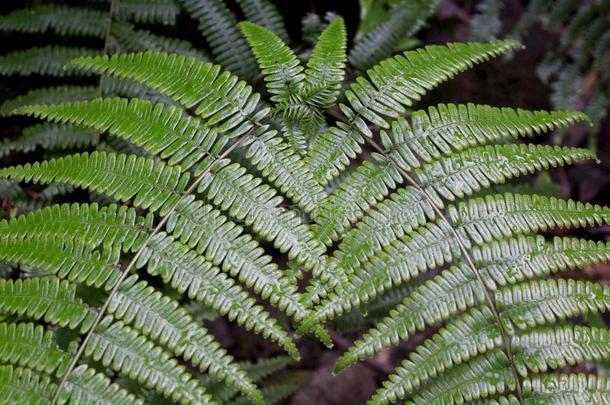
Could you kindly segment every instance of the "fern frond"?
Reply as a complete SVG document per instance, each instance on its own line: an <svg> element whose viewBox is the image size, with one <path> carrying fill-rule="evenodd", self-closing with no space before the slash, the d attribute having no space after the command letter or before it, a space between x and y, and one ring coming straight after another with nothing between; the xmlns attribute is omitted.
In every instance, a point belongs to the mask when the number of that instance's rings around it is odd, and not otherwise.
<svg viewBox="0 0 610 405"><path fill-rule="evenodd" d="M190 374L187 369L153 343L120 322L111 323L110 318L106 318L91 336L91 339L85 349L85 355L122 374L158 392L168 399L182 403L196 403L207 404L214 403L212 399Z"/></svg>
<svg viewBox="0 0 610 405"><path fill-rule="evenodd" d="M210 62L209 57L203 52L194 48L190 42L176 38L166 37L154 34L147 30L138 30L126 23L114 22L111 26L111 31L112 35L118 42L122 51L126 52L149 51L155 51L180 54L181 55L195 57L205 62Z"/></svg>
<svg viewBox="0 0 610 405"><path fill-rule="evenodd" d="M526 404L581 404L605 403L610 402L610 381L607 377L583 374L546 374L540 376L524 379L523 384L523 393ZM490 405L510 405L518 403L518 399L514 396L510 396L490 401Z"/></svg>
<svg viewBox="0 0 610 405"><path fill-rule="evenodd" d="M26 153L33 151L38 147L42 147L46 150L60 150L81 148L85 148L96 144L98 140L99 136L96 132L85 130L69 125L45 124L41 124L24 128L21 136L13 140L6 140L0 144L0 156L5 156L14 151Z"/></svg>
<svg viewBox="0 0 610 405"><path fill-rule="evenodd" d="M468 149L460 153L424 165L414 171L420 185L433 199L438 207L443 207L442 197L451 201L473 193L492 184L500 184L515 176L530 174L540 170L556 167L584 160L595 159L594 153L586 149L528 144L510 144L506 145L493 145Z"/></svg>
<svg viewBox="0 0 610 405"><path fill-rule="evenodd" d="M346 49L347 36L344 22L342 18L336 18L321 33L312 51L311 57L309 58L305 72L305 79L306 87L303 92L311 91L315 94L314 102L322 108L328 108L335 102L340 90L345 75Z"/></svg>
<svg viewBox="0 0 610 405"><path fill-rule="evenodd" d="M142 281L137 283L134 276L122 283L117 295L110 301L108 312L118 319L131 324L136 329L152 339L169 348L175 355L184 357L203 372L208 371L211 375L223 380L251 398L255 403L262 403L263 399L260 393L246 374L206 330L193 321L184 309L180 308L179 303L164 296ZM218 286L218 282L213 285Z"/></svg>
<svg viewBox="0 0 610 405"><path fill-rule="evenodd" d="M226 143L226 139L221 139L216 131L204 125L200 120L187 116L182 108L160 104L154 105L148 101L137 99L105 98L75 103L44 105L34 105L21 108L18 112L61 123L69 123L94 129L99 132L107 131L111 134L125 139L168 161L169 165L179 164L186 169L197 165L195 172L199 173L203 170L201 164L205 157L220 150Z"/></svg>
<svg viewBox="0 0 610 405"><path fill-rule="evenodd" d="M71 279L83 280L90 284L112 286L111 281L117 279L121 270L94 254L61 246L57 247L57 242L36 243L36 239L54 241L58 239L72 240L76 238L85 245L96 246L103 242L105 246L120 242L124 251L135 251L140 248L148 234L136 224L135 212L124 207L118 210L116 206L98 210L97 206L77 205L70 207L66 206L61 207L55 206L43 211L20 217L8 223L4 222L7 242L3 243L8 260L37 265ZM141 267L148 263L146 270L153 275L159 275L168 283L181 292L188 291L189 296L200 300L241 325L271 339L289 351L293 356L298 357L298 352L288 336L262 308L237 285L209 263L163 233L159 233L149 244L137 265ZM281 309L298 300L290 295L294 292L280 281L282 275L274 268L270 269L275 272L264 279L255 269L240 269L239 277L247 286L254 286L255 291L263 291L269 294L270 285L277 286L277 293L271 303L281 301ZM19 239L21 235L27 235L33 243ZM137 219L140 224L149 220ZM26 245L37 249L25 249ZM58 252L52 257L51 252ZM287 307L293 312L293 307Z"/></svg>
<svg viewBox="0 0 610 405"><path fill-rule="evenodd" d="M403 340L407 340L414 332L433 325L473 306L484 302L484 296L480 284L471 269L463 261L418 287L387 315L385 319L352 346L342 357L337 364L335 371L339 371L348 365L374 354ZM544 237L531 237L519 236L511 239L504 239L475 248L471 252L474 262L488 288L493 291L500 286L510 285L525 280L567 270L610 261L610 245L574 238L555 238L552 243L545 242ZM474 328L462 325L448 332L457 330L461 332ZM491 314L487 314L486 320L491 322ZM431 353L439 353L442 351L430 349ZM465 340L463 336L459 340Z"/></svg>
<svg viewBox="0 0 610 405"><path fill-rule="evenodd" d="M84 405L92 403L107 404L125 404L142 405L143 401L117 384L112 382L104 375L93 370L84 365L75 368L69 376L64 389L59 399L59 403L70 403Z"/></svg>
<svg viewBox="0 0 610 405"><path fill-rule="evenodd" d="M276 103L285 102L290 98L292 94L297 93L305 76L303 73L303 68L296 56L277 35L262 26L246 21L239 23L239 26L250 46L257 60L261 72L264 76L268 92L273 95L270 99Z"/></svg>
<svg viewBox="0 0 610 405"><path fill-rule="evenodd" d="M345 230L358 220L368 208L384 198L390 190L394 189L403 182L403 178L396 168L395 165L379 154L373 153L370 160L366 161L344 179L341 183L318 207L314 213L316 222L311 228L316 238L327 245L331 244L342 236Z"/></svg>
<svg viewBox="0 0 610 405"><path fill-rule="evenodd" d="M47 322L69 327L73 329L78 328L82 331L86 330L91 326L95 314L93 310L76 297L76 286L52 277L47 278L36 278L21 280L0 280L0 313L14 314L34 319L43 319Z"/></svg>
<svg viewBox="0 0 610 405"><path fill-rule="evenodd" d="M334 254L340 267L349 273L377 252L414 229L435 218L437 214L433 211L432 207L423 194L414 187L408 186L399 189L372 210L345 235Z"/></svg>
<svg viewBox="0 0 610 405"><path fill-rule="evenodd" d="M569 280L560 279L556 280L543 280L521 284L496 292L495 300L503 322L510 329L516 328L522 330L544 322L551 322L573 316L585 311L596 312L607 311L610 304L610 289L606 286L584 281L568 279ZM521 302L521 305L514 305L515 302Z"/></svg>
<svg viewBox="0 0 610 405"><path fill-rule="evenodd" d="M285 43L289 43L290 39L286 31L283 19L275 5L270 0L236 0L242 10L247 20L255 23L267 29L277 35Z"/></svg>
<svg viewBox="0 0 610 405"><path fill-rule="evenodd" d="M515 389L517 383L509 367L508 359L500 350L496 349L483 356L476 358L472 361L458 366L447 371L442 378L436 379L428 385L424 387L415 395L406 401L407 404L425 403L430 404L454 404L472 401ZM392 402L377 392L368 403L377 405Z"/></svg>
<svg viewBox="0 0 610 405"><path fill-rule="evenodd" d="M513 337L512 341L515 363L520 374L526 377L529 370L535 373L542 373L552 369L560 369L569 365L573 366L586 361L591 362L600 361L610 358L610 331L606 328L600 328L580 326L576 325L571 325L560 327L549 327L537 328L524 334Z"/></svg>
<svg viewBox="0 0 610 405"><path fill-rule="evenodd" d="M567 363L574 364L587 360L593 360L608 357L608 330L575 326L568 326L555 329L541 329L522 336L512 338L517 352L516 359L518 366L523 367L521 353L526 359L528 368L535 372L542 362L542 367L545 371L548 363L553 369ZM506 358L495 349L487 354L476 358L468 363L463 363L443 374L443 378L437 379L423 388L413 396L413 401L418 404L421 400L427 403L459 403L459 397L463 400L475 400L491 396L495 393L505 393L507 385L509 389L514 390L514 378L511 373L506 374L498 373L500 365L504 365L508 373ZM393 395L383 391L377 394L371 402L377 404L392 402ZM527 377L527 368L520 371ZM551 342L558 346L548 348ZM586 343L590 340L590 346Z"/></svg>
<svg viewBox="0 0 610 405"><path fill-rule="evenodd" d="M0 365L0 396L9 403L19 403L37 405L44 405L50 403L51 399L51 395L55 386L50 381L48 377L42 377L28 369L19 368L8 365Z"/></svg>
<svg viewBox="0 0 610 405"><path fill-rule="evenodd" d="M252 92L252 88L227 72L221 72L220 66L202 62L196 58L148 51L150 52L122 55L115 55L111 57L79 58L73 61L73 65L98 73L135 81L174 99L189 109L196 108L196 114L201 116L210 125L218 125L218 131L230 131L231 136L235 137L247 132L268 114L269 109L256 110L260 96Z"/></svg>
<svg viewBox="0 0 610 405"><path fill-rule="evenodd" d="M292 149L275 136L275 132L260 124L260 120L267 115L268 109L255 111L260 95L252 92L251 87L226 72L220 74L220 67L202 63L194 59L176 55L168 55L149 52L134 55L79 59L74 63L95 71L141 82L183 104L188 108L200 105L195 112L207 121L209 125L218 125L218 131L230 131L229 136L239 136L250 130L256 132L246 154L259 171L295 202L299 204L305 211L310 212L324 196L324 192Z"/></svg>
<svg viewBox="0 0 610 405"><path fill-rule="evenodd" d="M179 195L185 188L190 176L178 166L169 166L151 159L139 158L133 155L127 155L99 152L92 152L72 155L47 161L8 168L0 169L0 177L43 183L48 183L54 181L71 184L77 187L88 187L105 194L111 195L117 199L124 201L134 198L134 204L154 211L159 210L161 215L180 199Z"/></svg>
<svg viewBox="0 0 610 405"><path fill-rule="evenodd" d="M180 8L177 0L121 0L116 6L115 14L118 20L132 20L135 22L149 24L159 23L167 25L175 25L177 16L180 12Z"/></svg>
<svg viewBox="0 0 610 405"><path fill-rule="evenodd" d="M146 233L152 229L153 216L149 214L144 217L137 216L136 211L125 206L110 205L101 208L96 204L76 204L68 204L56 205L9 220L0 222L0 231L3 241L13 240L19 242L47 238L51 241L60 241L67 242L72 241L75 237L87 247L95 248L102 244L106 246L121 246L126 250L135 250L143 243Z"/></svg>
<svg viewBox="0 0 610 405"><path fill-rule="evenodd" d="M386 20L376 26L361 38L357 40L349 55L350 64L363 71L395 53L398 45L400 41L413 35L424 25L426 19L430 17L436 10L441 2L437 0L431 1L420 1L404 0L395 3Z"/></svg>
<svg viewBox="0 0 610 405"><path fill-rule="evenodd" d="M227 70L246 80L253 80L257 73L255 60L245 40L242 36L237 26L237 22L235 18L222 0L181 0L185 9L199 24L199 29L203 34L212 50L215 60Z"/></svg>
<svg viewBox="0 0 610 405"><path fill-rule="evenodd" d="M64 372L67 367L70 360L69 354L60 349L55 342L55 334L51 331L45 331L42 325L35 326L33 323L0 323L0 361L22 367L24 367L49 374L56 372L59 375Z"/></svg>
<svg viewBox="0 0 610 405"><path fill-rule="evenodd" d="M318 184L305 164L294 151L271 132L263 136L258 136L250 145L246 155L262 174L272 182L284 193L308 213L312 212L326 196L322 187Z"/></svg>
<svg viewBox="0 0 610 405"><path fill-rule="evenodd" d="M475 199L466 204L473 206L473 220L461 222L456 215L459 210L451 209L451 224L443 221L427 225L408 234L392 244L386 246L384 250L348 276L347 280L335 294L324 300L316 312L302 325L300 330L306 330L306 325L327 320L375 297L385 289L411 279L426 270L440 266L459 256L461 251L452 228L463 238L467 248L493 239L490 235L497 237L509 237L514 234L534 232L552 227L574 227L603 224L609 220L608 208L590 205L540 196L516 195L509 195L490 197L487 201ZM498 223L488 219L486 213L493 212L495 207ZM459 212L468 215L464 205ZM491 205L489 211L483 207L486 203ZM482 233L469 232L465 229L477 230ZM486 239L476 235L489 235Z"/></svg>
<svg viewBox="0 0 610 405"><path fill-rule="evenodd" d="M58 5L40 5L29 9L17 10L5 15L0 16L0 31L11 31L37 33L43 33L51 30L59 35L72 36L87 36L103 38L105 31L106 13L100 11L84 8L71 7Z"/></svg>
<svg viewBox="0 0 610 405"><path fill-rule="evenodd" d="M14 111L27 105L38 104L51 104L89 100L96 97L96 87L92 86L79 86L68 85L64 86L52 87L32 90L25 94L4 102L0 107L0 116L6 116L14 114Z"/></svg>
<svg viewBox="0 0 610 405"><path fill-rule="evenodd" d="M408 171L420 166L421 161L428 162L440 157L478 145L482 145L519 136L528 137L582 121L589 121L585 114L578 112L556 111L552 112L490 107L486 105L466 104L468 105L440 104L434 107L429 107L428 111L421 110L411 113L411 125L407 120L400 118L392 123L390 134L381 131L385 147L394 161L404 170Z"/></svg>
<svg viewBox="0 0 610 405"><path fill-rule="evenodd" d="M247 329L252 330L273 341L283 348L294 358L299 359L299 352L290 337L260 305L229 278L196 254L163 233L158 233L145 249L141 259L135 266L140 267L148 262L147 271L153 275L160 275L170 285L181 292L187 292L190 297L200 300ZM258 291L270 288L270 284L279 287L282 278L277 276L266 280L261 280L261 274L252 275L241 271L239 275L240 280L249 287L256 283L253 290ZM294 293L289 289L272 300L274 304L277 300L288 299Z"/></svg>
<svg viewBox="0 0 610 405"><path fill-rule="evenodd" d="M346 90L345 95L352 108L340 104L342 111L348 119L347 123L339 123L327 132L311 147L306 160L317 181L324 184L338 175L360 150L360 146L364 141L363 137L371 137L372 133L363 120L364 119L383 128L389 128L388 118L394 119L405 113L405 108L417 100L430 89L477 63L485 61L492 57L509 51L520 45L514 41L497 41L488 43L450 44L446 46L429 46L417 51L410 51L386 60L371 69L368 73L370 81L361 77Z"/></svg>
<svg viewBox="0 0 610 405"><path fill-rule="evenodd" d="M238 221L244 220L246 225L252 225L255 232L270 241L274 241L275 246L282 252L288 252L289 259L295 259L311 268L315 265L316 261L325 251L324 247L316 240L296 213L280 206L282 200L272 188L262 183L262 180L248 174L245 168L236 163L231 164L227 159L215 162L209 174L200 184L198 191L207 195L211 200Z"/></svg>
<svg viewBox="0 0 610 405"><path fill-rule="evenodd" d="M8 76L11 75L22 75L27 76L36 74L41 75L47 75L61 77L67 76L82 75L82 72L72 67L67 66L70 61L79 56L94 55L100 52L96 50L84 48L70 47L55 45L56 46L36 47L25 50L16 51L0 56L0 75Z"/></svg>

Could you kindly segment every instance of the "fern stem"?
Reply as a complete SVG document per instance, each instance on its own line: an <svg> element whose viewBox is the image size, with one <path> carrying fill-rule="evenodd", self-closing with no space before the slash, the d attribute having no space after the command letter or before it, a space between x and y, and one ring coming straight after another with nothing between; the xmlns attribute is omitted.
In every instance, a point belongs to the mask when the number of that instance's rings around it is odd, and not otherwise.
<svg viewBox="0 0 610 405"><path fill-rule="evenodd" d="M108 14L107 21L105 29L104 41L104 45L102 55L108 55L109 50L110 46L111 28L115 12L117 0L110 0L110 6ZM100 77L98 84L97 93L98 97L102 97L103 81L105 76L102 74Z"/></svg>
<svg viewBox="0 0 610 405"><path fill-rule="evenodd" d="M209 174L215 161L225 158L245 141L249 137L250 131L239 139L219 155L211 160L206 170L199 175L183 193L182 197L178 199L161 219L140 247L123 271L120 277L116 282L98 313L94 321L88 330L83 340L80 344L70 364L58 385L50 405L57 404L68 378L76 366L82 356L87 345L93 333L103 318L107 310L112 299L125 279L134 267L147 246L152 240L163 228L180 203L186 198L193 193L206 176Z"/></svg>
<svg viewBox="0 0 610 405"><path fill-rule="evenodd" d="M515 364L512 351L511 341L501 320L494 301L488 288L474 262L464 242L453 226L449 226L455 240L458 244L464 258L476 277L481 286L488 306L498 326L505 352L509 361L510 367L516 383L516 393L520 404L524 405L525 403L523 396L520 377ZM405 180L420 192L428 202L440 219L449 224L451 224L442 211L437 206L427 191L422 188L406 171L402 169L392 157L388 155L384 149L372 139L366 137L366 142L378 152L395 165Z"/></svg>

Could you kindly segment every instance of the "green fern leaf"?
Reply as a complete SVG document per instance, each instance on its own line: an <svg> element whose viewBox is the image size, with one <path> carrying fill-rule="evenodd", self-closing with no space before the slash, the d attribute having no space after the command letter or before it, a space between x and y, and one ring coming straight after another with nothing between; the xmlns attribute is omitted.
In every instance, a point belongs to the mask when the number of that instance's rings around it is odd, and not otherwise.
<svg viewBox="0 0 610 405"><path fill-rule="evenodd" d="M137 99L105 98L75 103L29 106L21 108L18 112L62 123L69 123L94 129L99 132L107 131L113 135L121 137L168 161L170 165L180 164L187 169L197 164L196 174L203 170L201 162L210 154L217 154L226 143L226 139L220 138L216 131L207 127L198 119L186 117L182 108L160 104L154 105L147 101Z"/></svg>
<svg viewBox="0 0 610 405"><path fill-rule="evenodd" d="M284 330L278 326L274 319L260 306L230 279L194 253L181 244L172 242L172 238L162 233L158 233L145 249L141 260L137 263L137 267L141 267L148 261L147 271L153 275L161 275L167 283L181 292L187 291L189 296L197 299L212 307L244 327L255 331L277 343L296 359L300 357L297 349L293 342ZM255 286L254 290L261 290L271 284L281 284L280 276L270 280L258 281L264 283L263 287ZM240 273L239 278L248 286L255 284L248 273ZM281 299L290 299L290 291L277 296L274 301ZM260 280L261 275L255 275Z"/></svg>
<svg viewBox="0 0 610 405"><path fill-rule="evenodd" d="M62 393L59 399L59 403L67 403L83 405L94 403L105 404L109 405L114 404L127 404L140 405L144 402L115 383L111 383L110 379L100 373L95 372L94 370L82 365L75 368L69 377Z"/></svg>
<svg viewBox="0 0 610 405"><path fill-rule="evenodd" d="M0 396L9 403L17 403L37 405L44 405L50 403L52 394L55 385L51 384L48 377L42 377L28 369L16 368L2 364L0 367Z"/></svg>
<svg viewBox="0 0 610 405"><path fill-rule="evenodd" d="M250 22L245 21L238 24L250 46L258 62L261 72L265 77L266 86L269 93L272 94L271 100L277 103L284 102L290 98L292 94L297 93L302 84L304 78L303 69L295 55L276 34L261 26Z"/></svg>
<svg viewBox="0 0 610 405"><path fill-rule="evenodd" d="M477 244L493 238L467 237L474 235L491 235L495 233L495 237L509 237L514 234L534 232L551 226L564 227L576 227L595 224L602 224L608 222L608 208L582 204L539 196L499 196L488 198L487 203L498 210L497 219L501 227L486 218L485 213L489 211L482 206L483 201L478 199L469 202L473 208L473 221L460 222L456 214L457 210L451 209L451 224L442 221L419 228L390 245L354 272L335 294L323 301L320 308L300 327L301 331L306 329L309 324L330 319L335 315L339 315L354 306L370 300L389 287L411 279L427 269L438 267L461 255L460 247L454 237L453 228L458 228L455 232L463 238L469 249L473 242ZM466 229L481 230L481 233L467 232ZM461 208L461 213L467 214L467 210Z"/></svg>
<svg viewBox="0 0 610 405"><path fill-rule="evenodd" d="M0 312L7 314L25 315L30 318L43 319L47 322L69 327L73 329L78 327L83 332L91 326L95 315L94 311L77 298L75 286L66 282L61 282L56 278L48 278L35 278L24 280L0 280Z"/></svg>
<svg viewBox="0 0 610 405"><path fill-rule="evenodd" d="M0 75L8 76L13 75L22 75L27 76L36 74L62 77L67 76L82 75L82 72L72 67L67 66L68 62L79 56L94 55L100 51L85 48L81 48L60 46L48 46L46 47L36 47L25 50L16 51L0 56Z"/></svg>
<svg viewBox="0 0 610 405"><path fill-rule="evenodd" d="M594 328L575 325L577 326L549 327L537 328L522 335L513 337L511 345L514 351L514 359L518 370L523 376L527 376L528 370L538 374L553 369L560 369L569 365L573 366L579 363L600 361L610 358L610 331L606 328Z"/></svg>
<svg viewBox="0 0 610 405"><path fill-rule="evenodd" d="M265 109L257 112L256 109L260 96L252 92L252 88L235 76L221 70L220 66L206 63L192 57L148 51L143 53L116 55L111 57L79 58L73 61L73 65L98 73L135 81L174 99L190 109L196 107L196 114L207 120L209 125L219 125L219 131L231 131L232 136L238 136L246 132L266 116L269 110Z"/></svg>
<svg viewBox="0 0 610 405"><path fill-rule="evenodd" d="M307 227L294 212L285 209L279 206L282 201L281 197L277 196L276 191L265 184L260 180L247 173L246 169L236 163L230 164L228 160L215 162L209 175L204 179L199 187L198 191L207 195L214 203L239 221L244 220L247 226L253 226L254 231L270 241L275 241L275 246L282 252L288 252L289 259L295 259L311 268L319 257L324 253L324 247L314 239Z"/></svg>
<svg viewBox="0 0 610 405"><path fill-rule="evenodd" d="M484 302L484 296L480 284L471 269L462 262L416 288L414 292L403 300L385 319L352 346L340 359L335 370L339 371L349 365L409 338L415 332L433 325L473 306ZM555 238L552 243L545 243L544 237L531 237L520 236L510 239L504 239L473 249L471 255L488 288L493 291L500 286L510 285L525 280L557 272L610 261L610 245L572 238ZM456 331L472 330L474 327L462 325L449 331ZM430 349L430 353L442 353L437 349ZM491 313L485 319L491 322ZM466 339L462 336L455 341Z"/></svg>
<svg viewBox="0 0 610 405"><path fill-rule="evenodd" d="M64 372L68 365L70 358L68 354L60 349L55 342L55 337L53 332L49 331L45 332L42 326L29 323L0 323L0 360L4 363L9 363L49 374L53 374L56 370L59 376Z"/></svg>
<svg viewBox="0 0 610 405"><path fill-rule="evenodd" d="M190 176L177 166L171 167L151 159L139 158L133 155L127 155L99 152L92 152L72 155L39 163L0 169L0 176L7 178L44 183L55 181L71 184L77 187L91 187L100 192L111 195L120 200L126 201L134 197L134 204L153 211L160 210L161 215L180 199L179 195L185 188Z"/></svg>
<svg viewBox="0 0 610 405"><path fill-rule="evenodd" d="M393 164L377 154L372 154L372 159L365 162L343 180L339 186L320 204L314 213L316 223L311 228L316 238L327 245L331 245L335 241L343 236L344 231L357 221L370 206L381 200L393 189L403 182L403 178Z"/></svg>
<svg viewBox="0 0 610 405"><path fill-rule="evenodd" d="M442 207L443 203L442 197L449 200L454 200L473 193L487 187L491 184L500 184L513 177L533 173L537 171L567 164L582 160L595 159L593 153L587 149L567 148L528 144L515 144L511 145L497 145L471 148L457 154L424 165L414 171L419 183L433 199L437 206Z"/></svg>
<svg viewBox="0 0 610 405"><path fill-rule="evenodd" d="M108 312L118 319L131 324L145 335L172 350L175 355L184 357L203 372L209 371L210 375L223 379L229 384L236 387L256 403L263 403L262 396L243 370L233 362L233 360L208 332L192 320L185 310L179 307L179 303L164 296L143 282L136 283L137 278L131 277L122 284L118 293L110 302ZM213 283L216 287L221 283Z"/></svg>
<svg viewBox="0 0 610 405"><path fill-rule="evenodd" d="M360 78L344 93L352 108L340 104L342 111L348 119L347 123L339 123L323 135L311 148L307 156L307 162L319 183L324 184L338 175L360 150L360 144L364 142L363 136L369 137L373 136L363 119L383 128L389 128L388 118L397 118L406 112L405 108L417 100L430 89L476 63L485 61L491 57L507 52L519 46L516 41L499 41L486 43L450 44L446 46L431 46L388 59L371 69L368 73L370 80Z"/></svg>
<svg viewBox="0 0 610 405"><path fill-rule="evenodd" d="M191 403L212 404L213 400L189 373L187 369L150 341L139 335L132 329L119 322L111 323L109 318L106 318L91 336L91 339L85 350L85 355L146 386L153 389L166 398L181 403Z"/></svg>
<svg viewBox="0 0 610 405"><path fill-rule="evenodd" d="M610 381L607 377L582 374L560 374L550 375L547 374L533 377L523 380L523 393L526 404L550 404L554 405L574 403L590 404L599 403L605 403L610 401ZM518 399L512 395L508 397L503 397L497 400L490 401L490 405L506 405L518 403Z"/></svg>
<svg viewBox="0 0 610 405"><path fill-rule="evenodd" d="M443 376L424 387L406 403L411 404L423 403L430 404L453 404L476 400L515 389L517 383L510 370L508 359L501 351L495 350L468 363L465 363L447 371ZM369 402L376 405L391 403L392 399L376 393Z"/></svg>
<svg viewBox="0 0 610 405"><path fill-rule="evenodd" d="M420 159L429 162L443 155L448 155L478 145L482 145L519 136L528 137L582 121L588 121L588 116L579 112L554 112L517 110L470 104L465 105L442 104L429 108L427 112L422 109L411 114L411 124L402 118L392 122L391 133L382 132L385 146L393 160L404 170L408 171L420 166Z"/></svg>
<svg viewBox="0 0 610 405"><path fill-rule="evenodd" d="M305 86L303 93L313 92L313 96L308 96L313 100L314 104L324 108L328 108L335 102L340 90L345 75L346 49L347 36L344 22L342 18L335 18L320 35L312 51L311 57L309 58L305 72Z"/></svg>

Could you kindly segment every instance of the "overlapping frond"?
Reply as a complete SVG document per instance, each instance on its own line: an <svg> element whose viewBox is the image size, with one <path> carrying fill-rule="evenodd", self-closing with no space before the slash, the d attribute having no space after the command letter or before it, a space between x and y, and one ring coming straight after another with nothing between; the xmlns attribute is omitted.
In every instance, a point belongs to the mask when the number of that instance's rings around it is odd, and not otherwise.
<svg viewBox="0 0 610 405"><path fill-rule="evenodd" d="M24 129L21 136L13 140L7 139L0 145L0 156L4 156L14 151L26 153L34 150L39 147L49 151L56 150L76 149L83 148L97 144L99 136L96 132L79 128L69 125L45 124L38 124Z"/></svg>
<svg viewBox="0 0 610 405"><path fill-rule="evenodd" d="M115 22L111 26L111 32L114 39L116 39L122 52L133 52L149 50L152 51L169 52L187 56L192 56L202 60L209 63L209 57L203 52L194 48L190 42L176 38L166 37L154 34L147 30L136 29L132 26L126 23Z"/></svg>
<svg viewBox="0 0 610 405"><path fill-rule="evenodd" d="M60 77L78 75L82 75L82 72L72 67L67 66L70 61L79 56L92 55L100 53L98 50L83 48L54 45L43 47L36 47L25 50L16 51L0 56L0 74L5 76L18 74L27 76L36 74L39 75L47 75Z"/></svg>
<svg viewBox="0 0 610 405"><path fill-rule="evenodd" d="M237 22L235 18L222 0L180 0L184 7L191 16L198 21L199 27L211 49L216 61L229 71L243 79L250 80L256 76L256 62L245 40L238 29Z"/></svg>
<svg viewBox="0 0 610 405"><path fill-rule="evenodd" d="M400 41L412 36L423 26L425 22L436 10L441 2L437 0L431 1L407 0L403 0L395 3L391 10L387 19L374 27L362 37L357 40L349 55L349 60L352 65L363 71L395 53Z"/></svg>
<svg viewBox="0 0 610 405"><path fill-rule="evenodd" d="M544 371L548 368L557 368L566 363L573 364L587 360L591 361L608 356L607 330L574 326L557 327L539 326L590 312L607 311L609 307L607 287L588 282L561 279L525 282L496 292L496 300L501 317L508 322L511 317L536 318L520 328L525 332L512 336L512 345L517 368L523 376L527 376L528 370L532 372ZM500 333L490 311L484 306L449 324L431 338L425 341L409 359L404 361L376 395L378 403L387 403L417 389L421 385L453 367L501 345ZM547 312L547 308L554 308L554 312ZM548 313L548 316L536 316L542 313Z"/></svg>
<svg viewBox="0 0 610 405"><path fill-rule="evenodd" d="M275 5L270 0L236 0L242 10L247 20L264 27L278 36L285 43L289 43L290 39L287 33L283 19Z"/></svg>
<svg viewBox="0 0 610 405"><path fill-rule="evenodd" d="M48 4L50 5L40 5L29 9L17 10L5 15L0 16L0 31L10 31L44 33L51 30L55 33L68 36L80 36L103 37L105 29L106 13L104 12L91 9Z"/></svg>
<svg viewBox="0 0 610 405"><path fill-rule="evenodd" d="M177 16L181 10L177 0L121 0L116 6L116 15L119 20L132 20L139 23L159 23L167 25L175 25Z"/></svg>
<svg viewBox="0 0 610 405"><path fill-rule="evenodd" d="M90 343L86 346L85 355L118 372L150 388L154 389L168 399L182 403L191 403L212 404L213 400L190 374L186 368L153 343L120 322L111 322L110 318L106 318L91 336Z"/></svg>
<svg viewBox="0 0 610 405"><path fill-rule="evenodd" d="M5 314L14 314L36 319L43 319L47 322L64 326L85 330L92 324L95 313L92 309L77 298L75 285L60 281L56 278L35 278L26 280L0 280L0 288L2 295L0 302L0 311Z"/></svg>
<svg viewBox="0 0 610 405"><path fill-rule="evenodd" d="M42 377L28 369L19 368L8 365L2 365L0 368L0 393L5 400L16 403L25 403L37 405L48 404L51 400L51 394L54 386L50 381L48 377Z"/></svg>
<svg viewBox="0 0 610 405"><path fill-rule="evenodd" d="M41 325L36 326L31 323L0 323L0 361L28 368L50 374L56 371L59 375L64 372L70 359L68 353L61 350L55 341L55 337L52 331L45 331Z"/></svg>
<svg viewBox="0 0 610 405"><path fill-rule="evenodd" d="M63 86L52 87L32 90L25 94L4 102L0 107L0 115L8 116L13 114L18 109L27 105L40 104L51 104L89 100L96 97L96 88L93 86L80 86L67 85Z"/></svg>

